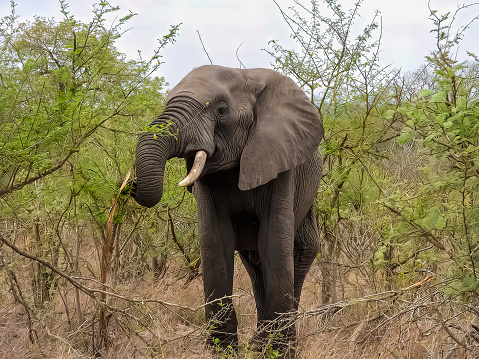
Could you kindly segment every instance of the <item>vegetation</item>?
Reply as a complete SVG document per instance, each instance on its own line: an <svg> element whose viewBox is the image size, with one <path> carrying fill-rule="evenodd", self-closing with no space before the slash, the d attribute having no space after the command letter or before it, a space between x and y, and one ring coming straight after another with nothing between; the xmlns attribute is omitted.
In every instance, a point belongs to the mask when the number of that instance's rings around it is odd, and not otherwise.
<svg viewBox="0 0 479 359"><path fill-rule="evenodd" d="M132 13L109 25L104 15L121 10L104 2L94 7L92 21L82 24L69 13L67 3L60 0L63 21L38 18L32 23L18 23L15 12L0 21L0 34L0 298L0 357L70 356L75 357L206 357L203 341L208 324L204 321L194 199L176 186L184 171L182 160L169 160L161 204L149 210L130 202L124 186L132 167L136 136L162 110L165 100L165 79L156 77L162 49L176 40L178 26L172 26L150 58L128 59L114 47ZM323 178L315 206L321 233L321 251L306 281L299 315L299 352L304 358L381 356L399 358L474 357L479 349L479 81L479 60L473 53L468 62L458 62L453 58L467 25L454 35L451 29L457 14L441 14L431 10L430 18L437 41L436 47L419 70L407 74L379 65L380 36L377 16L361 32L355 32L361 0L345 11L337 0L325 0L280 10L300 48L295 52L272 40L270 50L276 69L298 80L318 109L326 130L322 148L325 158ZM251 286L242 266L236 266L234 302L239 316L242 357L254 357L245 343L254 330L254 303ZM265 357L274 357L278 354L266 347Z"/></svg>

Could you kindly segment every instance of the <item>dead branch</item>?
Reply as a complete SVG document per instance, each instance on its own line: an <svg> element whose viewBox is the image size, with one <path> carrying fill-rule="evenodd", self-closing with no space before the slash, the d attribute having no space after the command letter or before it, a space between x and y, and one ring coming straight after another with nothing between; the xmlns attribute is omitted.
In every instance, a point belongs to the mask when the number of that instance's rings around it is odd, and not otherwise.
<svg viewBox="0 0 479 359"><path fill-rule="evenodd" d="M213 62L208 53L203 42L199 31L197 29L198 36L204 51L207 56L209 60L211 65L213 65Z"/></svg>

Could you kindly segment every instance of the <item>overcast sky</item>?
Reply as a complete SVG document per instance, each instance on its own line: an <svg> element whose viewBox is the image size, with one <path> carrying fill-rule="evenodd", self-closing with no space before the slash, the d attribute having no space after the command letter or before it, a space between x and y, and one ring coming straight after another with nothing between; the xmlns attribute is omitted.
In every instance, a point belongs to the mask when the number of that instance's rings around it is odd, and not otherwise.
<svg viewBox="0 0 479 359"><path fill-rule="evenodd" d="M261 49L268 48L268 42L273 39L291 47L296 46L290 37L291 31L282 17L277 5L271 0L110 0L111 5L119 5L121 9L116 16L122 17L130 11L138 14L128 23L131 28L117 43L118 49L131 57L136 57L137 50L141 50L145 55L151 55L158 39L168 32L170 25L182 23L176 43L163 51L163 65L159 75L164 76L172 87L193 68L210 63L197 36L199 31L209 54L215 64L239 68L236 52L239 46L238 55L244 65L249 68L258 67L271 67L272 57ZM364 0L360 11L361 17L358 22L365 24L372 20L376 10L380 11L383 26L381 60L384 65L391 64L396 68L407 70L417 69L424 61L424 57L434 48L434 35L430 33L433 25L429 19L428 0ZM31 20L34 15L53 18L60 22L62 16L58 0L17 0L16 13L22 17L18 21ZM89 21L91 17L92 4L100 1L84 0L70 0L70 13L82 21ZM479 23L467 30L459 55L460 60L466 59L465 50L478 53ZM439 10L440 14L450 11L454 12L460 4L470 4L474 2L470 0L430 0L431 8ZM479 15L479 5L465 11L457 21L457 25L465 25L475 16ZM9 0L0 0L0 13L2 17L9 14ZM293 0L276 0L283 10L294 4ZM339 0L346 9L354 0ZM309 6L310 0L300 0L305 6Z"/></svg>

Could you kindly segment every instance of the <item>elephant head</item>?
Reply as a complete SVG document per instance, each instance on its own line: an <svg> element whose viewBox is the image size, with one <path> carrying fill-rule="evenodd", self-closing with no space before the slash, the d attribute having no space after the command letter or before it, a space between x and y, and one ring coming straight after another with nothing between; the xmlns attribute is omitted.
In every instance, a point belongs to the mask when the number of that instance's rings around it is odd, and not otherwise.
<svg viewBox="0 0 479 359"><path fill-rule="evenodd" d="M139 138L136 153L136 170L137 176L135 200L142 206L152 207L161 200L165 162L174 156L185 158L189 174L179 185L189 186L205 175L239 166L238 189L246 191L262 185L277 177L281 173L301 164L315 152L323 136L323 128L316 109L305 94L290 78L272 70L262 69L234 69L210 65L197 68L187 75L169 94L165 110L151 125L167 125L174 135L146 133Z"/></svg>

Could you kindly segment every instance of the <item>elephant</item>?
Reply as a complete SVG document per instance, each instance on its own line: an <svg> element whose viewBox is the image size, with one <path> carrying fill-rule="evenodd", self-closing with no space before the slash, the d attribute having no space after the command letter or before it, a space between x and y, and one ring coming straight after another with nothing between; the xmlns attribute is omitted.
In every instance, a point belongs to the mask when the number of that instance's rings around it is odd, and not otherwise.
<svg viewBox="0 0 479 359"><path fill-rule="evenodd" d="M318 148L325 132L317 109L296 83L287 76L270 69L236 69L207 64L192 70L168 94L166 106L161 115L150 124L151 128L168 126L169 135L146 132L140 135L137 143L135 164L136 176L133 196L138 204L148 207L156 205L161 199L165 164L168 159L175 157L185 158L188 175L178 184L188 188L193 194L197 203L197 216L205 302L205 314L209 324L208 343L237 350L238 343L236 314L231 301L233 283L234 257L237 251L251 279L257 313L257 330L254 341L258 342L272 333L281 332L275 345L291 355L293 349L287 349L296 339L295 323L280 326L280 318L292 318L298 307L304 279L318 253L319 237L314 211L314 201L321 177L323 160Z"/></svg>

